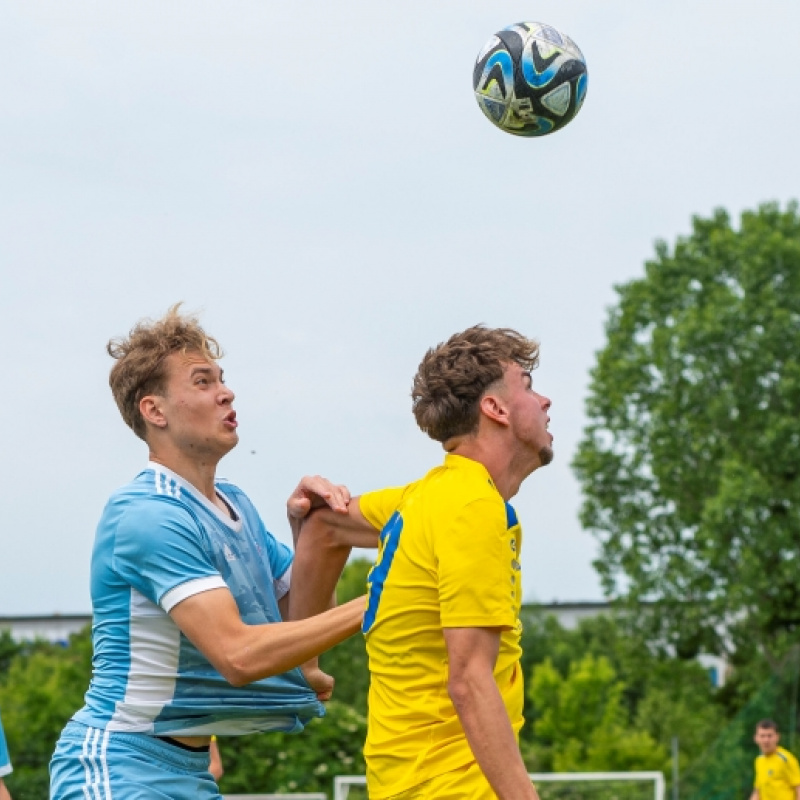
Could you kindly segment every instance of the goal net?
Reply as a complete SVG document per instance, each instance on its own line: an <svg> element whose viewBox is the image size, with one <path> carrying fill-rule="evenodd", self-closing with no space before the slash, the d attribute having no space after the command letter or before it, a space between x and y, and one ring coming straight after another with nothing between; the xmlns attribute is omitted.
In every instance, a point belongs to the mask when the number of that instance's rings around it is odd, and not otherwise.
<svg viewBox="0 0 800 800"><path fill-rule="evenodd" d="M541 800L665 800L665 784L662 772L600 772L596 773L542 773L529 775L537 788ZM339 776L334 779L334 800L367 800L366 781L365 776Z"/></svg>

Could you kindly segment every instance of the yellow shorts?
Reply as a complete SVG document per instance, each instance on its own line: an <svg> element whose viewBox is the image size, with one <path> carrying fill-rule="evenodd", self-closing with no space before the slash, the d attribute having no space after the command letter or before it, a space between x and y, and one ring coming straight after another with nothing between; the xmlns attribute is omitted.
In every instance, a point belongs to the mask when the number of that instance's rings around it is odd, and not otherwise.
<svg viewBox="0 0 800 800"><path fill-rule="evenodd" d="M391 800L496 800L496 796L476 761L465 766L436 777L392 797Z"/></svg>

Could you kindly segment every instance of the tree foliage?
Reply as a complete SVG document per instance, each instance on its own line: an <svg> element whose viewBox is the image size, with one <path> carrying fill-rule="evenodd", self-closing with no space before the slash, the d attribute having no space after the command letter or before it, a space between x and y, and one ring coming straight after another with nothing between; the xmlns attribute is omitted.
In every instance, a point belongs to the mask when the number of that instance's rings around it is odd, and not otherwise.
<svg viewBox="0 0 800 800"><path fill-rule="evenodd" d="M587 408L589 422L574 463L585 496L581 522L598 537L602 550L596 563L607 594L641 610L638 620L654 645L669 645L686 658L702 650L719 653L759 645L774 663L800 629L800 583L797 579L800 523L800 285L800 220L796 203L783 210L772 203L743 214L737 230L721 209L708 219L694 218L692 235L680 238L672 249L660 241L643 277L616 288L619 298L606 324L607 342L593 370Z"/></svg>
<svg viewBox="0 0 800 800"><path fill-rule="evenodd" d="M226 772L219 784L223 793L298 792L330 791L334 775L364 774L365 770L362 748L366 733L366 719L353 708L332 699L327 705L325 718L311 721L301 734L270 733L220 739L219 746Z"/></svg>
<svg viewBox="0 0 800 800"><path fill-rule="evenodd" d="M91 671L91 633L88 627L83 631L70 637L68 647L41 642L18 646L4 673L0 674L0 705L5 732L14 770L6 779L14 800L40 800L49 794L48 764L58 738L67 721L83 703L83 696L88 687Z"/></svg>
<svg viewBox="0 0 800 800"><path fill-rule="evenodd" d="M662 769L667 761L667 754L646 731L635 729L629 724L623 702L624 685L619 679L607 658L588 655L572 663L567 676L563 678L547 659L533 674L528 693L540 713L533 727L534 736L549 752L552 771L561 772L602 770L619 771L639 769Z"/></svg>
<svg viewBox="0 0 800 800"><path fill-rule="evenodd" d="M632 631L624 618L608 615L585 619L573 630L565 630L553 616L527 611L523 639L523 668L527 686L525 719L520 741L526 762L531 771L641 770L666 769L673 736L679 738L682 768L706 750L724 726L725 709L705 670L697 662L678 659L651 649Z"/></svg>

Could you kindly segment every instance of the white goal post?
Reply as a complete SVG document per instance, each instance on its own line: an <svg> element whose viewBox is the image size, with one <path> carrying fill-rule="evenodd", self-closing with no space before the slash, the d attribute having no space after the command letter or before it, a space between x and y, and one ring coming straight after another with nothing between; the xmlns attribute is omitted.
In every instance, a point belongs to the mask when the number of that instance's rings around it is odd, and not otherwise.
<svg viewBox="0 0 800 800"><path fill-rule="evenodd" d="M652 791L648 790L647 800L665 800L666 793L663 773L655 771L641 771L637 772L590 772L568 773L529 773L532 783L539 785L550 783L621 782L629 782L652 783ZM334 791L333 800L354 800L367 797L365 789L361 789L357 795L350 796L350 787L366 787L366 776L339 776L334 778Z"/></svg>
<svg viewBox="0 0 800 800"><path fill-rule="evenodd" d="M593 781L598 782L614 782L629 781L648 782L653 781L653 800L665 800L666 794L666 786L663 773L656 771L633 771L631 772L599 772L561 773L529 773L529 776L534 784L540 783Z"/></svg>
<svg viewBox="0 0 800 800"><path fill-rule="evenodd" d="M224 795L224 800L327 800L327 795L324 793L270 793L268 794L228 794Z"/></svg>

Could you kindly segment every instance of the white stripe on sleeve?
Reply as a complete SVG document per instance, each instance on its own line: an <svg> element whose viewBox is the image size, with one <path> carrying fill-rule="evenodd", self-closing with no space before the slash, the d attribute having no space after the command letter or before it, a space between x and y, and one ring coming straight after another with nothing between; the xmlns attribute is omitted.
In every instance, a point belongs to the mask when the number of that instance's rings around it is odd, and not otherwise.
<svg viewBox="0 0 800 800"><path fill-rule="evenodd" d="M221 575L216 575L194 579L187 581L168 591L160 599L159 604L164 611L168 613L180 602L194 595L217 588L228 588Z"/></svg>
<svg viewBox="0 0 800 800"><path fill-rule="evenodd" d="M279 600L289 592L291 583L292 565L290 564L286 571L278 578L274 579L273 583L276 599Z"/></svg>

